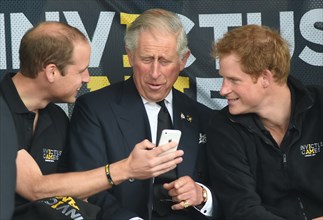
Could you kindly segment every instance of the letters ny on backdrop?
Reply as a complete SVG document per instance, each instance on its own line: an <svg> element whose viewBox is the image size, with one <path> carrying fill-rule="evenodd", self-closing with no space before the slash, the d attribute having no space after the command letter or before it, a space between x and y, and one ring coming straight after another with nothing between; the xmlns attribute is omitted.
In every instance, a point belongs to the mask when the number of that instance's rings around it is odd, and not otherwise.
<svg viewBox="0 0 323 220"><path fill-rule="evenodd" d="M123 36L128 25L142 12L150 8L162 8L173 11L179 15L185 27L189 40L189 46L192 53L186 66L176 83L175 87L194 99L214 109L220 109L226 105L226 101L220 97L219 92L222 80L218 73L218 62L211 59L210 52L211 44L230 29L247 24L260 24L272 27L278 30L290 44L291 64L292 62L291 73L301 80L306 84L323 84L323 0L274 0L270 1L264 0L198 0L166 1L162 0L148 1L140 0L106 1L92 0L30 0L26 1L18 0L5 1L0 0L0 77L7 71L17 71L19 67L19 61L18 52L21 38L26 31L41 21L58 21L65 22L80 29L88 38L91 43L92 49L91 60L89 68L91 75L91 81L81 89L81 94L96 90L102 87L118 81L124 80L131 75L131 70L124 47ZM67 114L71 113L73 105L60 104Z"/></svg>

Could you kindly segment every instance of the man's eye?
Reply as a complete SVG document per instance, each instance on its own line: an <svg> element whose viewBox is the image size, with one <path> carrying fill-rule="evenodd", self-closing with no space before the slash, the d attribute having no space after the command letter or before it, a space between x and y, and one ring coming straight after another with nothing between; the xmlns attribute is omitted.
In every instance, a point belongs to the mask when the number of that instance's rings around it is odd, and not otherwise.
<svg viewBox="0 0 323 220"><path fill-rule="evenodd" d="M149 63L153 60L150 58L144 58L142 61L145 63Z"/></svg>
<svg viewBox="0 0 323 220"><path fill-rule="evenodd" d="M160 60L159 62L164 65L165 65L169 63L171 63L167 60Z"/></svg>
<svg viewBox="0 0 323 220"><path fill-rule="evenodd" d="M230 78L232 79L228 79L233 83L239 82L237 81L239 80L232 78Z"/></svg>

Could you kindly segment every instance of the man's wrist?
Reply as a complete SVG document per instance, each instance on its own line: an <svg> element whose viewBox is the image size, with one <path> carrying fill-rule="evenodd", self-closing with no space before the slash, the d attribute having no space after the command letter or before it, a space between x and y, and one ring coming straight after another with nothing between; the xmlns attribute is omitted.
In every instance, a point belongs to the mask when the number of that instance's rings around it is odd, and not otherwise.
<svg viewBox="0 0 323 220"><path fill-rule="evenodd" d="M110 164L109 168L110 174L110 176L114 183L114 186L121 184L123 182L128 180L128 181L132 182L135 180L131 177L133 176L131 172L132 172L131 168L126 158L121 160Z"/></svg>
<svg viewBox="0 0 323 220"><path fill-rule="evenodd" d="M206 203L208 198L207 191L203 186L201 186L202 190L202 196L203 202L201 203Z"/></svg>
<svg viewBox="0 0 323 220"><path fill-rule="evenodd" d="M195 206L199 209L202 209L205 204L207 201L207 197L208 197L206 189L202 186L200 184L201 190L202 201L199 205Z"/></svg>
<svg viewBox="0 0 323 220"><path fill-rule="evenodd" d="M197 184L201 186L205 189L207 193L206 194L206 200L205 204L203 201L199 206L195 206L193 207L204 215L208 217L212 217L213 215L213 202L212 193L208 188L208 187L200 183L196 182ZM203 194L202 187L200 193L199 191L201 202L203 199Z"/></svg>
<svg viewBox="0 0 323 220"><path fill-rule="evenodd" d="M115 184L111 176L110 169L110 164L106 164L105 169L106 174L108 182L110 185L115 186Z"/></svg>

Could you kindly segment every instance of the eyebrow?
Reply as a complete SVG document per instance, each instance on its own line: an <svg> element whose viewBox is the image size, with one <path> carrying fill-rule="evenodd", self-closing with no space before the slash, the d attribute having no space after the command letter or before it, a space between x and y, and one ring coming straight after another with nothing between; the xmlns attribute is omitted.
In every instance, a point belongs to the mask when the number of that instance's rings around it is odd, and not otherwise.
<svg viewBox="0 0 323 220"><path fill-rule="evenodd" d="M89 66L88 64L85 68L81 69L80 73L81 72L82 72L89 68Z"/></svg>

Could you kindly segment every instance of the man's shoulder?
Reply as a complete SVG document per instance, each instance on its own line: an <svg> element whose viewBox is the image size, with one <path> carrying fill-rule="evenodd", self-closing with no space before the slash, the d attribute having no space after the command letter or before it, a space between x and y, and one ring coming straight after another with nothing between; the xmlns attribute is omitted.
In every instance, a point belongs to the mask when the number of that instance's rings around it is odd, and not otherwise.
<svg viewBox="0 0 323 220"><path fill-rule="evenodd" d="M64 123L62 122L68 123L69 119L67 115L63 109L59 106L54 103L50 102L47 106L44 110L44 111L48 112L49 116L56 120L52 120L54 121L58 121L58 123Z"/></svg>
<svg viewBox="0 0 323 220"><path fill-rule="evenodd" d="M203 105L201 104L197 101L186 94L178 90L173 88L173 98L175 102L182 102L183 104L192 105Z"/></svg>
<svg viewBox="0 0 323 220"><path fill-rule="evenodd" d="M211 123L216 123L217 125L222 124L231 124L232 122L230 118L232 115L229 113L228 106L225 106L225 107L219 110L213 110L213 111L212 115L210 119Z"/></svg>
<svg viewBox="0 0 323 220"><path fill-rule="evenodd" d="M307 85L306 87L313 99L318 99L314 101L319 101L323 102L322 98L323 94L323 86L321 85Z"/></svg>
<svg viewBox="0 0 323 220"><path fill-rule="evenodd" d="M124 84L124 81L121 81L101 88L97 90L86 93L78 97L78 99L83 101L88 100L92 100L94 101L104 99L109 99L111 96L111 98L120 93Z"/></svg>
<svg viewBox="0 0 323 220"><path fill-rule="evenodd" d="M207 112L211 113L212 109L205 105L190 97L186 94L175 89L173 90L173 94L174 102L180 103L178 104L186 106L189 108L193 109L193 108L198 110Z"/></svg>

